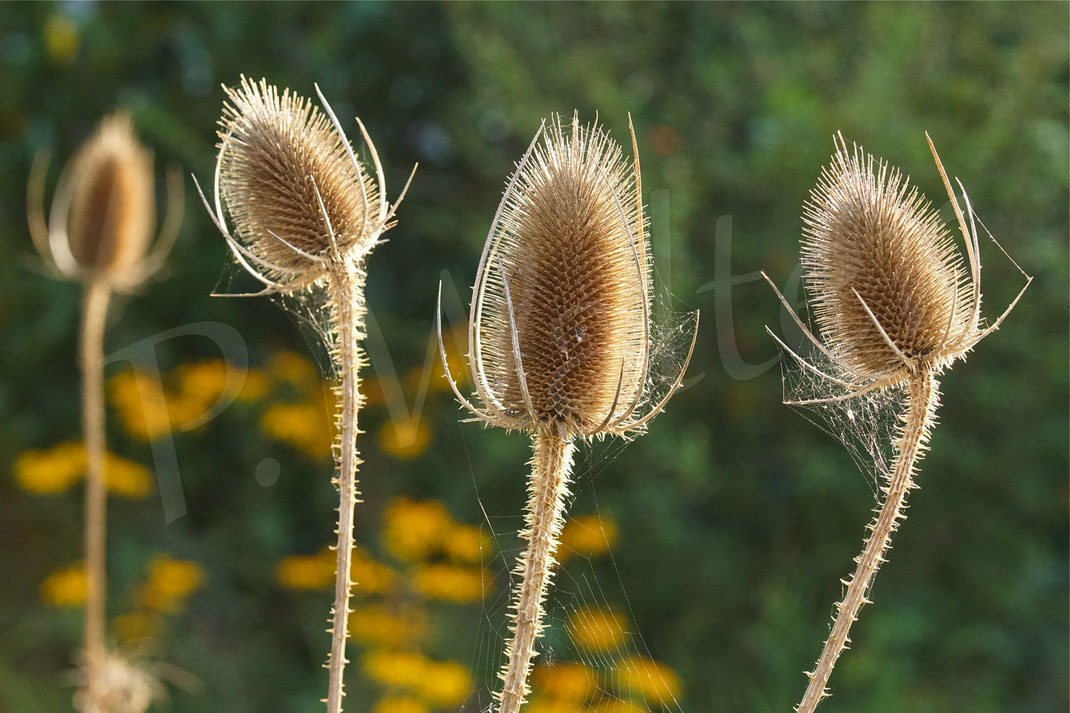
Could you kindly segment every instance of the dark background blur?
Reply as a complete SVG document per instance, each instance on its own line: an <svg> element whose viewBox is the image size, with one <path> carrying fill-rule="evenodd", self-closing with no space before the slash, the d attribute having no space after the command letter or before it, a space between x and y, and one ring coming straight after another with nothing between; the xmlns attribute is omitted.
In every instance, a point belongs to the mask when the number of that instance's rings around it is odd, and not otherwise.
<svg viewBox="0 0 1070 713"><path fill-rule="evenodd" d="M801 207L839 131L901 167L939 207L946 200L923 135L929 130L949 172L962 178L978 214L1035 282L1006 324L942 379L944 406L906 521L833 681L827 713L1067 711L1068 297L1068 29L1067 3L885 4L42 4L0 5L0 365L0 712L69 711L65 677L80 637L80 611L51 605L41 583L80 557L80 488L45 496L21 488L14 471L24 454L79 439L76 339L79 288L42 276L25 226L25 185L33 153L46 147L65 158L116 107L127 109L158 159L209 180L223 91L244 73L310 96L317 81L355 141L357 113L377 143L393 198L414 161L421 165L389 240L369 257L368 299L411 407L424 358L440 272L447 270L465 297L506 178L544 116L577 109L625 141L629 111L636 125L660 276L676 310L700 308L704 317L691 373L705 375L625 450L607 443L583 448L573 513L600 512L620 525L612 555L582 562L605 587L605 601L558 599L562 607L625 601L649 655L680 675L683 711L790 711L827 633L831 611L874 504L870 483L839 444L781 403L779 368L739 370L777 355L763 325L781 330L777 300L760 280L739 280L718 312L713 279L765 269L784 285L797 262ZM111 615L146 606L135 593L158 552L200 564L204 577L196 592L154 624L153 655L200 680L192 692L172 687L170 709L176 712L316 711L325 686L327 592L287 590L275 572L283 557L315 554L331 540L334 513L329 463L272 437L262 418L274 395L240 402L200 430L173 435L189 514L166 525L158 496L111 501ZM527 440L467 423L436 382L423 412L425 440L407 451L391 443L389 410L375 400L361 413L364 503L358 511L358 543L384 561L383 509L396 497L441 501L460 522L497 534L486 555L495 591L480 604L429 603L435 624L427 655L469 665L479 687L495 666L503 596L524 494ZM231 324L245 340L254 372L287 350L311 357L314 335L269 300L211 299L231 282L230 256L187 182L186 219L166 276L114 307L107 345L113 350L167 329L205 320ZM991 242L983 239L985 312L994 319L1023 282ZM189 337L159 346L161 370L221 357L209 341ZM109 414L109 450L149 466L153 449L126 429L114 403ZM348 711L369 711L378 691L355 662ZM266 454L282 464L278 482L262 485L254 473ZM715 225L732 216L730 253L715 254ZM364 372L374 396L378 373Z"/></svg>

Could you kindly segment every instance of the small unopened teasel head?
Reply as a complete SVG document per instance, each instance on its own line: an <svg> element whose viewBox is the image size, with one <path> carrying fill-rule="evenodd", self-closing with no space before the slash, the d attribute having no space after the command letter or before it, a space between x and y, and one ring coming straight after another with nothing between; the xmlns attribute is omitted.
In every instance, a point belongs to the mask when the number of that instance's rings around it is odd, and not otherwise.
<svg viewBox="0 0 1070 713"><path fill-rule="evenodd" d="M115 289L132 289L159 270L178 232L182 217L182 184L178 171L172 170L169 176L169 205L163 229L150 251L156 220L155 185L152 154L135 136L129 116L121 111L102 120L96 133L84 143L62 171L47 221L43 197L48 157L39 156L32 169L28 192L28 217L34 243L41 256L65 278L86 281L105 280Z"/></svg>

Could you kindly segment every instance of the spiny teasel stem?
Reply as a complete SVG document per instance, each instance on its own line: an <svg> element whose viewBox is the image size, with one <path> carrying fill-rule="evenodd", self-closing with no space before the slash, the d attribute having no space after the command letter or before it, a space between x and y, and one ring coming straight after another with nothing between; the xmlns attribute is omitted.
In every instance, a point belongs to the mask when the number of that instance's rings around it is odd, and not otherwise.
<svg viewBox="0 0 1070 713"><path fill-rule="evenodd" d="M105 419L103 395L103 339L111 287L104 279L87 282L84 298L80 340L80 363L82 374L82 418L87 460L84 528L87 582L85 630L85 647L88 699L95 706L102 695L101 671L105 661L106 563L106 513L107 499L104 478L105 446Z"/></svg>
<svg viewBox="0 0 1070 713"><path fill-rule="evenodd" d="M341 373L341 385L336 390L338 409L336 418L338 437L335 446L335 458L338 469L334 482L339 490L340 501L337 531L335 595L331 623L332 645L327 667L329 671L329 689L326 701L328 713L341 713L344 688L345 651L352 584L350 573L353 545L354 509L359 497L356 472L361 462L358 456L356 442L358 431L357 417L362 400L359 390L359 370L363 363L361 345L363 338L365 305L363 291L365 274L361 268L345 260L331 271L329 291L331 315L337 340L332 346L332 356Z"/></svg>
<svg viewBox="0 0 1070 713"><path fill-rule="evenodd" d="M517 713L524 702L528 692L527 679L535 654L534 643L542 631L543 601L556 563L555 556L559 541L575 446L572 439L565 439L546 429L537 429L533 437L532 473L528 488L529 496L525 517L526 528L520 535L527 543L527 547L514 572L521 578L515 592L513 636L507 647L507 661L502 670L503 688L499 697L500 702L499 713Z"/></svg>
<svg viewBox="0 0 1070 713"><path fill-rule="evenodd" d="M891 474L883 490L885 497L876 518L867 528L869 532L862 553L856 558L857 568L849 581L845 582L846 590L843 600L837 604L837 613L832 630L813 672L808 674L810 681L802 700L796 709L797 713L812 713L823 698L829 696L826 687L837 659L849 642L849 631L863 604L868 603L867 594L890 546L892 535L905 515L905 504L907 493L918 486L913 481L914 470L926 450L939 401L938 385L932 371L924 370L910 378L907 408L901 419L902 425Z"/></svg>

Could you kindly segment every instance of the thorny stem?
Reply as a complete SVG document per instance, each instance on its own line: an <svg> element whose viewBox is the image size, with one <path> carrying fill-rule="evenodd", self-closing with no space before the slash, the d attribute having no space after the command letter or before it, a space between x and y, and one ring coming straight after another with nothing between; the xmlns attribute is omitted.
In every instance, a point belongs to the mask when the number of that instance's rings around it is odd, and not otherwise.
<svg viewBox="0 0 1070 713"><path fill-rule="evenodd" d="M575 446L571 439L565 440L551 431L539 429L533 437L532 475L529 484L529 497L525 518L526 529L520 535L528 544L514 572L521 578L515 593L513 636L506 649L508 659L500 674L503 681L499 713L517 713L524 702L528 691L527 680L532 660L535 655L534 644L542 630L543 601L556 561L554 557L559 541Z"/></svg>
<svg viewBox="0 0 1070 713"><path fill-rule="evenodd" d="M92 710L96 710L102 695L102 668L105 658L106 540L106 492L104 480L105 440L105 419L103 397L103 339L111 287L103 279L96 279L87 284L84 297L80 341L80 363L82 374L82 419L87 459L84 532L86 556L87 588L85 630L86 692Z"/></svg>
<svg viewBox="0 0 1070 713"><path fill-rule="evenodd" d="M341 386L336 389L338 408L336 420L340 436L335 445L335 458L338 470L334 482L339 491L340 500L337 525L335 596L331 622L332 646L327 666L329 670L328 713L341 713L344 688L345 651L352 584L350 572L353 546L354 507L358 500L356 472L360 463L356 446L358 413L362 400L359 390L359 370L363 363L361 347L365 306L363 293L364 271L344 260L331 274L330 294L333 326L336 331L332 355L341 373Z"/></svg>
<svg viewBox="0 0 1070 713"><path fill-rule="evenodd" d="M798 713L813 713L820 701L829 695L826 687L836 661L849 642L849 630L863 604L868 603L867 594L890 545L892 535L905 515L905 502L908 491L917 487L913 480L915 469L926 449L939 400L938 383L930 371L922 371L910 380L907 410L901 418L902 425L891 475L884 489L885 498L874 521L868 527L869 533L862 552L856 559L857 567L851 579L845 583L846 591L843 599L837 606L837 613L833 627L813 672L809 673L810 681L802 700L796 709Z"/></svg>

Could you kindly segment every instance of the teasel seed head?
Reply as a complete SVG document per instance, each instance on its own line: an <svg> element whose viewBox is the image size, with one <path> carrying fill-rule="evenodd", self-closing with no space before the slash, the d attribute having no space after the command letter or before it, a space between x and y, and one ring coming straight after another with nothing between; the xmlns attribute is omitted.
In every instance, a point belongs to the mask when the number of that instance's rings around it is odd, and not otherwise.
<svg viewBox="0 0 1070 713"><path fill-rule="evenodd" d="M96 133L80 147L61 174L48 221L44 215L43 196L48 157L40 154L34 162L28 192L28 213L32 236L39 253L67 279L106 280L118 289L134 288L161 267L182 222L182 182L177 170L170 171L168 209L163 229L150 252L156 217L155 188L152 153L135 137L130 117L122 112L117 112L101 121Z"/></svg>
<svg viewBox="0 0 1070 713"><path fill-rule="evenodd" d="M549 429L564 438L623 434L638 430L663 407L668 397L655 405L649 404L651 264L647 227L642 204L638 155L633 134L634 161L626 161L619 146L596 124L581 126L576 115L568 127L557 116L539 130L510 180L488 236L475 286L469 324L470 364L474 385L486 411L476 409L453 388L459 399L481 421L510 429Z"/></svg>
<svg viewBox="0 0 1070 713"><path fill-rule="evenodd" d="M1014 263L1027 279L1018 295L995 322L985 327L981 315L980 262L977 220L962 184L958 182L966 210L962 208L930 139L929 146L953 208L965 245L965 262L935 210L898 170L870 155L857 145L849 152L842 135L837 135L835 155L823 171L804 209L805 226L801 252L804 282L809 292L820 340L799 320L783 295L778 295L812 344L834 364L839 376L833 380L849 388L846 395L797 403L841 400L886 387L901 385L923 371L938 373L968 353L981 339L996 330L1021 298L1032 279ZM807 368L821 376L829 376L804 360L777 339L784 349Z"/></svg>
<svg viewBox="0 0 1070 713"><path fill-rule="evenodd" d="M317 87L317 93L325 111L285 88L282 92L262 78L258 83L243 76L238 88L224 88L228 98L220 124L215 183L215 206L204 203L240 264L266 285L264 292L295 292L321 281L335 264L360 262L377 243L382 233L392 226L393 213L406 191L393 206L387 206L383 194L383 173L375 148L359 119L358 124L373 159L376 175L374 179L356 156L337 119ZM227 226L226 216L233 224L233 235Z"/></svg>

